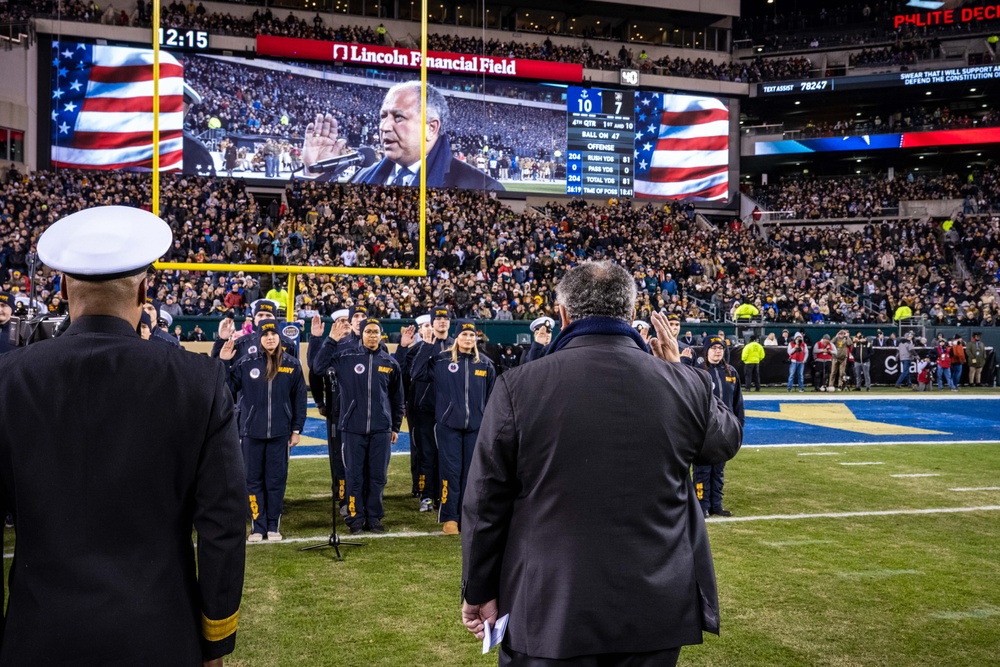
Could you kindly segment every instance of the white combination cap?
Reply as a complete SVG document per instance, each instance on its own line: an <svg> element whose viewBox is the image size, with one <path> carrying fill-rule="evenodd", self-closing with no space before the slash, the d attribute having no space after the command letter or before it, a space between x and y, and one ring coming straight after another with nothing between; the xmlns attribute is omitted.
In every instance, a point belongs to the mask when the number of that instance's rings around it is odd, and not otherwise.
<svg viewBox="0 0 1000 667"><path fill-rule="evenodd" d="M160 309L158 315L159 319L165 321L168 327L173 324L173 319L171 315L166 310Z"/></svg>
<svg viewBox="0 0 1000 667"><path fill-rule="evenodd" d="M555 322L551 317L544 316L536 319L531 322L529 326L530 330L533 332L542 326L546 326L550 329L554 328Z"/></svg>
<svg viewBox="0 0 1000 667"><path fill-rule="evenodd" d="M166 222L149 212L136 208L121 206L102 206L79 211L57 221L44 232L38 242L38 257L48 267L65 273L78 280L100 281L133 276L145 271L168 250L173 241L172 231Z"/></svg>
<svg viewBox="0 0 1000 667"><path fill-rule="evenodd" d="M632 323L633 328L640 329L649 328L649 324L641 320L637 320Z"/></svg>
<svg viewBox="0 0 1000 667"><path fill-rule="evenodd" d="M349 318L349 309L341 309L334 312L331 317L333 321L343 318Z"/></svg>
<svg viewBox="0 0 1000 667"><path fill-rule="evenodd" d="M431 324L432 320L431 315L427 314L416 317L415 323L419 327L427 324Z"/></svg>

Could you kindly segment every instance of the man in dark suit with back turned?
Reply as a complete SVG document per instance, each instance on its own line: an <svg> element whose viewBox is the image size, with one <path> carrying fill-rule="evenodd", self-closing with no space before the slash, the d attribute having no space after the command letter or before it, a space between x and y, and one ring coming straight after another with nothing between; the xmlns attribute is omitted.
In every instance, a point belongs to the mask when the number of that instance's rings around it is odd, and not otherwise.
<svg viewBox="0 0 1000 667"><path fill-rule="evenodd" d="M17 535L5 624L0 641L0 665L218 667L234 647L244 573L246 497L243 462L223 363L170 345L148 345L136 332L147 289L147 268L171 245L170 227L158 217L138 209L109 206L83 210L55 223L39 238L37 255L50 269L64 272L62 288L73 322L63 336L36 344L0 358L0 402L7 416L0 423L0 517L9 509L16 519ZM192 544L192 528L197 532L197 551Z"/></svg>
<svg viewBox="0 0 1000 667"><path fill-rule="evenodd" d="M421 85L419 81L410 81L394 85L388 91L380 109L379 138L385 157L376 164L358 171L351 180L355 183L387 185L419 186L421 115ZM485 173L454 157L447 134L449 111L447 101L442 93L432 86L427 85L426 143L427 187L450 187L485 190L505 190L499 182ZM303 149L304 177L314 177L308 166L323 160L343 155L345 149L336 120L328 113L325 118L318 115L314 123L307 126ZM316 179L323 180L332 176L331 172Z"/></svg>
<svg viewBox="0 0 1000 667"><path fill-rule="evenodd" d="M721 463L737 454L743 430L736 416L714 396L708 375L682 366L675 339L664 316L654 315L656 359L648 353L640 334L630 327L637 290L627 270L609 262L588 262L571 269L556 289L563 330L543 358L500 375L488 405L476 445L463 510L463 624L481 639L486 625L510 614L498 664L537 667L550 666L675 665L681 646L702 642L702 631L718 633L719 621L715 576L704 520L690 476L690 465ZM601 494L593 494L594 479L600 480Z"/></svg>

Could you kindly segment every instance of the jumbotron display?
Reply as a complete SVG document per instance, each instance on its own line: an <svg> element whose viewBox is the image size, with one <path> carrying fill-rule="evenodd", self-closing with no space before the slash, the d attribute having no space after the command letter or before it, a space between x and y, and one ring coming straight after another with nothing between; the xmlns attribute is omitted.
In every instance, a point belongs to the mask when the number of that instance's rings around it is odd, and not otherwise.
<svg viewBox="0 0 1000 667"><path fill-rule="evenodd" d="M430 73L428 95L427 186L602 197L613 196L727 201L729 185L729 111L725 102L716 98L631 90L602 90L524 79ZM419 184L420 108L419 72L407 68L369 68L339 63L305 63L161 51L160 166L165 171L282 181L294 179L415 186ZM51 162L64 168L148 170L152 168L152 50L54 40L50 72ZM607 109L585 110L596 100L608 100Z"/></svg>

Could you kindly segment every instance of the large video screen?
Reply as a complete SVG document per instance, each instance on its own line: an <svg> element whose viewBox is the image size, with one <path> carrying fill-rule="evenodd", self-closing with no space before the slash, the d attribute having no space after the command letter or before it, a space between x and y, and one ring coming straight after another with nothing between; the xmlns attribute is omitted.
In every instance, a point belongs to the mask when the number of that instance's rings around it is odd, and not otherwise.
<svg viewBox="0 0 1000 667"><path fill-rule="evenodd" d="M632 91L603 91L543 82L430 73L426 133L428 186L606 197L610 195L726 201L728 186L728 115L726 103L715 98ZM415 186L419 184L420 97L419 72L321 63L304 63L161 51L160 113L161 169L195 174L280 181L295 179ZM152 50L61 41L53 43L51 74L51 161L55 167L148 170L152 168ZM586 113L581 102L589 94L607 99L608 108Z"/></svg>

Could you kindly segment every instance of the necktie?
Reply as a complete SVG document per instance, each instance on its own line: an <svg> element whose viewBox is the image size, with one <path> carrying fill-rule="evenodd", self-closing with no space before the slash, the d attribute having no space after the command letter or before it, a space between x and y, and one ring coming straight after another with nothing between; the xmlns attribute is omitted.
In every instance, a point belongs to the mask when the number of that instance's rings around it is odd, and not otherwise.
<svg viewBox="0 0 1000 667"><path fill-rule="evenodd" d="M396 176L393 180L391 185L395 185L404 186L409 184L408 178L413 175L407 168L400 168L400 169Z"/></svg>

